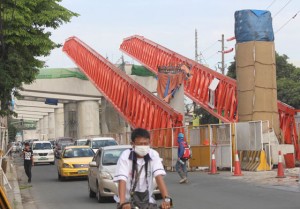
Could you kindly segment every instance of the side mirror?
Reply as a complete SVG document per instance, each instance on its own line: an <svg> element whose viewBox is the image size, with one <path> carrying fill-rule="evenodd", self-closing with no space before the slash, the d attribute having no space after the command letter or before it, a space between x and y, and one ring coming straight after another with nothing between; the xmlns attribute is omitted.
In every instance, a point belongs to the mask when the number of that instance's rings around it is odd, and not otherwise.
<svg viewBox="0 0 300 209"><path fill-rule="evenodd" d="M93 161L89 163L89 167L97 167L97 165L96 161Z"/></svg>

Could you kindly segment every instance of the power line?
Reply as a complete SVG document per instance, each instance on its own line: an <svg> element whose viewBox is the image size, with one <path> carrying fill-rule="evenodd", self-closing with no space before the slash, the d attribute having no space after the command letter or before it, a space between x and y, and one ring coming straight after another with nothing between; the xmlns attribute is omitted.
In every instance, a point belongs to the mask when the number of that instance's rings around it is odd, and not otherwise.
<svg viewBox="0 0 300 209"><path fill-rule="evenodd" d="M219 53L220 52L217 52L213 54L207 58L205 59L207 60L211 59L213 57Z"/></svg>
<svg viewBox="0 0 300 209"><path fill-rule="evenodd" d="M296 18L296 16L300 13L300 9L296 14L285 23L276 31L274 32L277 33L278 32L283 28L292 20Z"/></svg>
<svg viewBox="0 0 300 209"><path fill-rule="evenodd" d="M218 43L218 41L216 41L208 47L201 51L202 53L206 51Z"/></svg>
<svg viewBox="0 0 300 209"><path fill-rule="evenodd" d="M273 17L273 20L286 6L293 0L290 0L276 13Z"/></svg>
<svg viewBox="0 0 300 209"><path fill-rule="evenodd" d="M277 0L273 0L273 2L265 9L269 9L276 1Z"/></svg>

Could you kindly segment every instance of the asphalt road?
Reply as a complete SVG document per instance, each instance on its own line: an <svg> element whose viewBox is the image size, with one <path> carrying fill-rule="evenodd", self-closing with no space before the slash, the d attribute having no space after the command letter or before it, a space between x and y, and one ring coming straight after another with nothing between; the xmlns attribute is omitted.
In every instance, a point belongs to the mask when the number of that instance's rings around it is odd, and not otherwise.
<svg viewBox="0 0 300 209"><path fill-rule="evenodd" d="M167 175L166 180L170 193L174 201L174 208L181 209L296 209L300 209L300 193L259 186L252 184L223 178L222 174L211 176L204 172L197 172L189 173L189 183L180 185L178 182L178 178L177 174L172 172ZM68 180L63 182L57 181L57 174L56 165L38 165L33 168L33 172L32 187L27 189L22 189L22 194L26 194L31 195L31 200L27 201L25 209L97 209L115 209L116 205L113 201L105 203L97 203L95 199L88 198L87 180ZM24 180L19 184L25 184L23 170L19 168L19 174Z"/></svg>

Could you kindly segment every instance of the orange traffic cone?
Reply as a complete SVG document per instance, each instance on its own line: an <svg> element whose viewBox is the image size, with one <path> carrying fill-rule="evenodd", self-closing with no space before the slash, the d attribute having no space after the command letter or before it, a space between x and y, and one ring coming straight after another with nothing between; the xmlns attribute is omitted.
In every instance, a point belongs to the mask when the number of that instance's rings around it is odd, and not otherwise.
<svg viewBox="0 0 300 209"><path fill-rule="evenodd" d="M234 172L233 176L242 176L243 174L241 172L241 167L239 159L238 153L236 150L235 159Z"/></svg>
<svg viewBox="0 0 300 209"><path fill-rule="evenodd" d="M211 166L211 168L209 169L211 169L209 174L214 175L215 174L220 174L218 173L217 173L217 169L215 155L216 154L212 153Z"/></svg>
<svg viewBox="0 0 300 209"><path fill-rule="evenodd" d="M285 178L286 176L284 174L284 170L283 166L282 159L281 151L279 151L278 156L278 166L277 177L275 178Z"/></svg>

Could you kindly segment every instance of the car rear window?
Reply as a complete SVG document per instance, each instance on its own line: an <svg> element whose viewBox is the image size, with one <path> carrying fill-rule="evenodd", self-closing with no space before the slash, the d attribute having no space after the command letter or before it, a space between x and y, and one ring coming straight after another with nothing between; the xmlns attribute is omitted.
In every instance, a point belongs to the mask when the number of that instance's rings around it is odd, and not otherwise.
<svg viewBox="0 0 300 209"><path fill-rule="evenodd" d="M116 141L114 140L93 140L92 143L92 148L95 149L99 149L101 147L109 146L118 145Z"/></svg>
<svg viewBox="0 0 300 209"><path fill-rule="evenodd" d="M86 142L88 141L77 141L76 144L77 145L79 146L86 145Z"/></svg>
<svg viewBox="0 0 300 209"><path fill-rule="evenodd" d="M103 153L102 161L102 165L116 165L120 156L125 149L126 151L126 148L122 148L122 149L105 150Z"/></svg>
<svg viewBox="0 0 300 209"><path fill-rule="evenodd" d="M94 152L89 148L66 148L63 155L64 158L69 158L86 157L92 157L94 156Z"/></svg>

